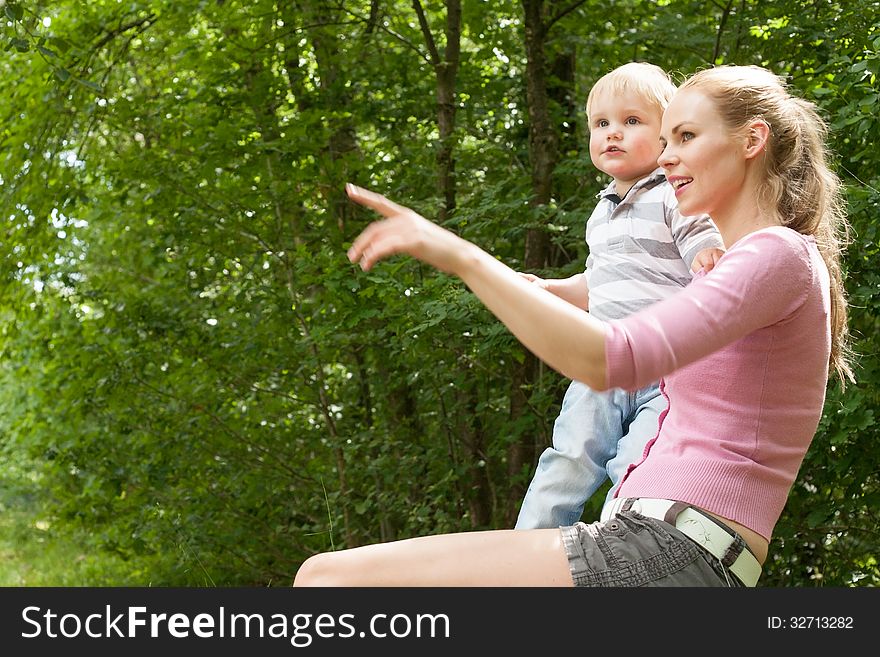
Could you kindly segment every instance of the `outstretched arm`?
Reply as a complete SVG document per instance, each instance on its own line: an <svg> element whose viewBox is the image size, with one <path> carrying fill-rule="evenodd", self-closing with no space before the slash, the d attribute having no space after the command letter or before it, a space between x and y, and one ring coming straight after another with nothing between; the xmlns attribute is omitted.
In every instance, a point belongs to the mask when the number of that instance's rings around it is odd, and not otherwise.
<svg viewBox="0 0 880 657"><path fill-rule="evenodd" d="M380 195L350 184L345 188L351 200L376 211L385 218L369 225L355 240L348 252L349 259L367 271L379 260L397 254L406 254L460 278L527 348L550 366L568 378L578 380L599 391L606 388L605 363L605 327L603 323L557 297L546 293L480 248L427 220L410 209L395 203Z"/></svg>

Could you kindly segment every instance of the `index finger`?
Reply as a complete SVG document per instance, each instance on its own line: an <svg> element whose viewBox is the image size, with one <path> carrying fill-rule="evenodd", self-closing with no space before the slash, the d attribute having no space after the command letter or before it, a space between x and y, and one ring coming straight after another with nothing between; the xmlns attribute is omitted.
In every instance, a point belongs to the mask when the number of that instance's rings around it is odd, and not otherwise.
<svg viewBox="0 0 880 657"><path fill-rule="evenodd" d="M393 202L381 195L359 187L347 182L345 189L350 199L359 204L370 208L387 217L404 212L405 208Z"/></svg>

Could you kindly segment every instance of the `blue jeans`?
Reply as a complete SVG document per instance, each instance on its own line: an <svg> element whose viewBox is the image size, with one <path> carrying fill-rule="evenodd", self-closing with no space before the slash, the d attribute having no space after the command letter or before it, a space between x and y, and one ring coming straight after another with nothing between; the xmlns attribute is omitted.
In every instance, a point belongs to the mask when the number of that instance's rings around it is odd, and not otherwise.
<svg viewBox="0 0 880 657"><path fill-rule="evenodd" d="M580 520L586 500L610 477L612 484L608 497L612 497L629 464L641 461L646 443L657 434L659 414L668 406L656 383L634 392L617 389L598 392L579 382L572 381L564 397L560 413L554 424L553 444L541 454L537 468L524 499L515 525L515 529L553 528L572 525Z"/></svg>

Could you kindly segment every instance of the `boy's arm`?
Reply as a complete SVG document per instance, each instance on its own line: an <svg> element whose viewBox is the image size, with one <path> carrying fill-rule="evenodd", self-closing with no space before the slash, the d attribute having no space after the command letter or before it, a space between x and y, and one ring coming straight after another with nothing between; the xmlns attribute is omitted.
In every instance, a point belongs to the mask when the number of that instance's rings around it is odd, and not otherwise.
<svg viewBox="0 0 880 657"><path fill-rule="evenodd" d="M589 298L588 286L585 273L581 272L570 277L561 279L543 279L532 274L520 272L522 277L582 310L587 311Z"/></svg>

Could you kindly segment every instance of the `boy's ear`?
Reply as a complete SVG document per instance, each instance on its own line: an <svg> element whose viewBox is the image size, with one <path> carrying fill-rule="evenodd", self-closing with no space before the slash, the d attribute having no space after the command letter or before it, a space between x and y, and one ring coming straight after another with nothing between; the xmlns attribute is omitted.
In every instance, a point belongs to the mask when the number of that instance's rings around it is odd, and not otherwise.
<svg viewBox="0 0 880 657"><path fill-rule="evenodd" d="M764 152L770 133L770 127L767 122L761 119L755 119L747 126L746 131L745 153L746 159L751 159L759 155Z"/></svg>

